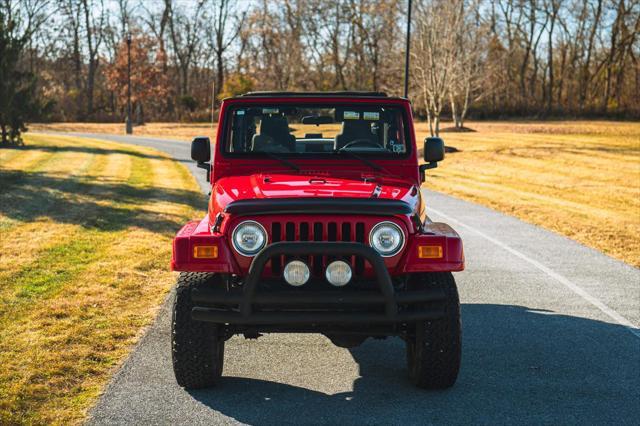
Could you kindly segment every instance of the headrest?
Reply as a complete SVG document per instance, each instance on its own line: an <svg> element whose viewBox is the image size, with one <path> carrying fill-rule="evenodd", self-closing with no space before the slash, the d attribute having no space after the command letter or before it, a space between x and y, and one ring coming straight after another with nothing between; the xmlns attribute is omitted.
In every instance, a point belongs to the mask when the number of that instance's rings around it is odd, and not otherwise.
<svg viewBox="0 0 640 426"><path fill-rule="evenodd" d="M289 133L288 122L286 118L281 116L263 116L261 120L260 129L260 134L275 134L284 132Z"/></svg>

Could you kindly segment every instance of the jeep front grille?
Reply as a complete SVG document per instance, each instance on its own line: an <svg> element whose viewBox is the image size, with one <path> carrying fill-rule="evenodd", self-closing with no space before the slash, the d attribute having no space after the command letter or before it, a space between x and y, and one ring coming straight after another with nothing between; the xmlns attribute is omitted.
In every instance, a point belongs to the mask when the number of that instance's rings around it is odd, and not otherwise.
<svg viewBox="0 0 640 426"><path fill-rule="evenodd" d="M288 241L347 242L357 242L366 243L366 231L364 222L353 222L349 221L313 222L308 221L296 222L282 222L272 221L270 231L272 242ZM303 256L302 260L306 262L315 276L323 276L326 265L338 257L351 265L356 275L362 275L365 267L364 260L358 256ZM281 275L283 266L287 262L291 260L291 256L276 256L271 259L271 270L273 275Z"/></svg>

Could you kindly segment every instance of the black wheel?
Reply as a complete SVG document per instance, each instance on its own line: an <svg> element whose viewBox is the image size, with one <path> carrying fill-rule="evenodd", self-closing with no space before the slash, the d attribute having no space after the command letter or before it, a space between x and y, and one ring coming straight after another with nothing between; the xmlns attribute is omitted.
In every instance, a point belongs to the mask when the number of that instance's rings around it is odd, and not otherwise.
<svg viewBox="0 0 640 426"><path fill-rule="evenodd" d="M413 324L414 334L407 338L407 359L410 381L418 387L428 389L445 389L453 386L457 378L460 366L461 356L461 327L459 298L455 281L451 273L430 273L417 275L411 284L415 287L424 288L441 287L446 295L443 318L435 321L423 321Z"/></svg>
<svg viewBox="0 0 640 426"><path fill-rule="evenodd" d="M222 325L201 322L192 320L191 311L193 306L190 293L192 288L200 286L221 285L219 277L213 274L188 272L180 274L177 282L176 295L173 308L172 325L172 356L174 373L178 384L187 389L194 389L214 386L222 374L224 353L224 336L222 336Z"/></svg>

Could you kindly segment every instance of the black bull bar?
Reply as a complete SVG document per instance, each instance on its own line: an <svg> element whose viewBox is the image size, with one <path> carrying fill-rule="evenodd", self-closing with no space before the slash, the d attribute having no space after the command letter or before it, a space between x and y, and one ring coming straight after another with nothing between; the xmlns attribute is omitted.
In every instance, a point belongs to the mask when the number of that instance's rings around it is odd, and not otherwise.
<svg viewBox="0 0 640 426"><path fill-rule="evenodd" d="M245 325L274 325L392 323L440 319L444 314L442 304L415 307L399 311L399 306L444 301L445 293L438 288L396 292L383 259L373 248L360 243L330 242L277 242L268 246L255 256L250 266L242 291L230 292L223 288L194 288L190 294L193 302L192 319L200 321ZM299 256L326 255L339 256L359 256L365 259L372 265L379 291L306 291L302 289L295 291L274 291L262 293L257 291L264 265L273 257L282 255ZM384 312L374 309L365 309L384 306ZM267 309L255 311L256 304Z"/></svg>

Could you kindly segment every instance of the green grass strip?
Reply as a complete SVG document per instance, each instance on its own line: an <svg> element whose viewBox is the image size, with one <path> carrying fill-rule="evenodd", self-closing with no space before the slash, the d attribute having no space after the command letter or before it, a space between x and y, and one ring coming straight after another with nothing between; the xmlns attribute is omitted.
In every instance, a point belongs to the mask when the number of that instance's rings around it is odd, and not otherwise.
<svg viewBox="0 0 640 426"><path fill-rule="evenodd" d="M85 231L79 235L72 236L71 240L45 249L40 252L35 260L7 278L5 283L14 289L9 295L5 295L0 302L0 323L15 314L28 304L34 303L36 299L41 299L50 297L72 282L94 262L102 257L110 244L117 238L116 234L94 231Z"/></svg>

